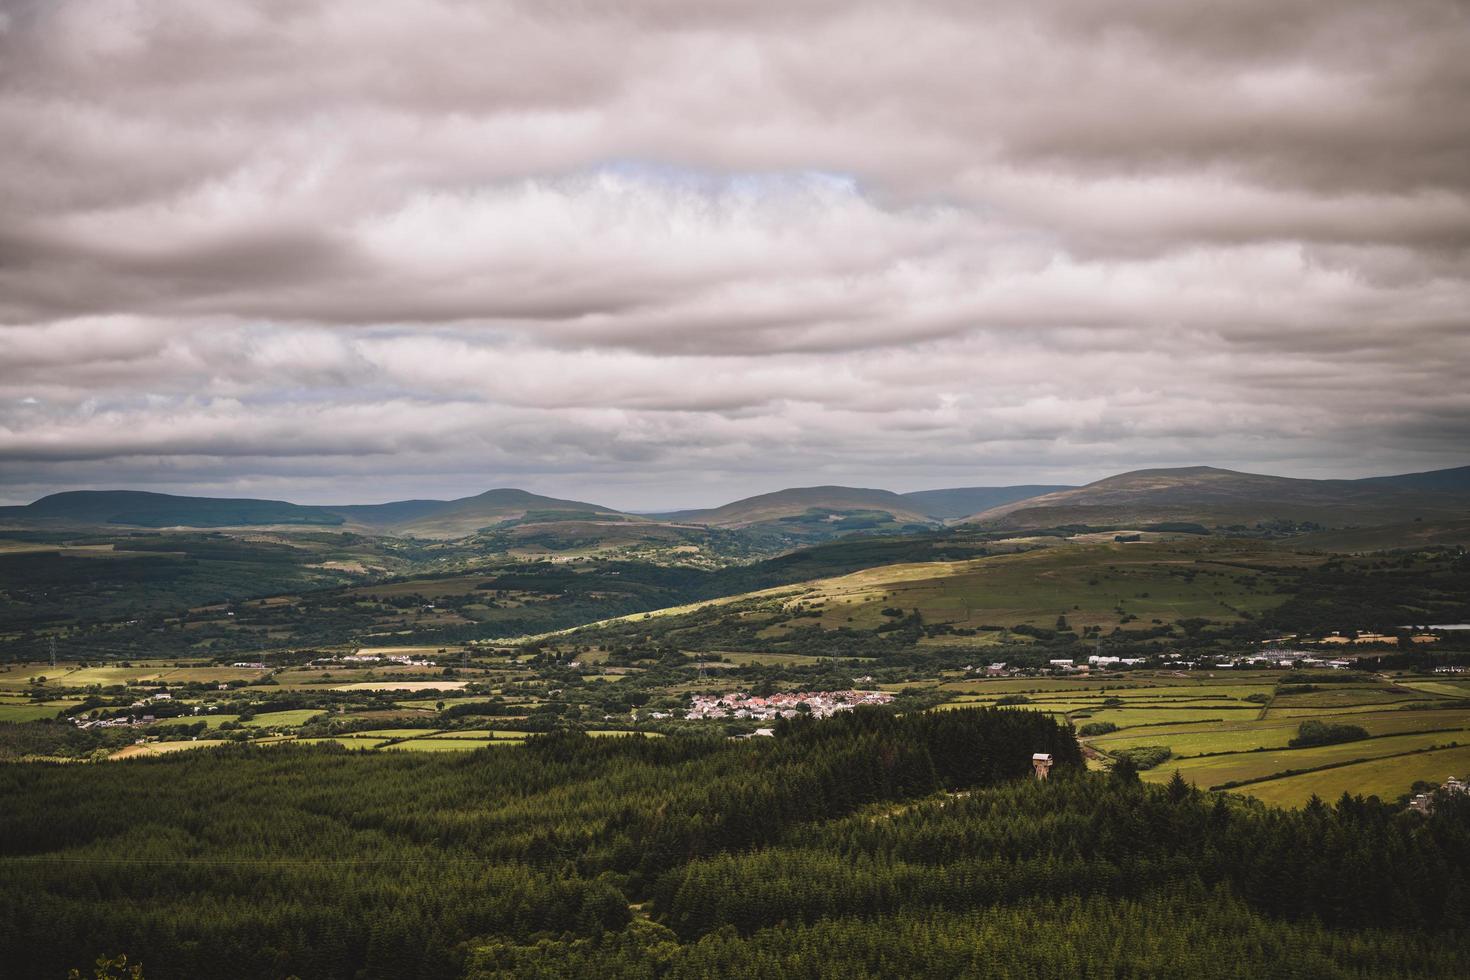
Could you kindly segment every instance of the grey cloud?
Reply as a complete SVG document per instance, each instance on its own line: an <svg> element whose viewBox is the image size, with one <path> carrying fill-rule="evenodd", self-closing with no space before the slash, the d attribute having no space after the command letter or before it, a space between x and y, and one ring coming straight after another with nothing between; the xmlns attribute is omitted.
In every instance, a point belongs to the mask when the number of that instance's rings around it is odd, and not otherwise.
<svg viewBox="0 0 1470 980"><path fill-rule="evenodd" d="M1470 354L1470 9L1457 0L1262 0L1201 6L1159 0L885 4L637 1L619 4L220 0L0 2L0 497L85 481L363 500L359 482L416 493L509 481L629 506L674 506L792 483L1082 480L1134 464L1214 462L1326 475L1460 464L1470 409L1458 392Z"/></svg>

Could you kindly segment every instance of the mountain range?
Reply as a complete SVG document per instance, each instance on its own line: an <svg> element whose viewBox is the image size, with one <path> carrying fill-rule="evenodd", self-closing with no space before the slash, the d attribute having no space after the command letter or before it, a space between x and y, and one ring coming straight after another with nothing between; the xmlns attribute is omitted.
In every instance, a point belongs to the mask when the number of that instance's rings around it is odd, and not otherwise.
<svg viewBox="0 0 1470 980"><path fill-rule="evenodd" d="M1077 487L1046 485L949 488L898 494L884 489L827 486L793 488L746 498L713 508L638 515L591 503L554 498L508 487L454 500L416 499L369 505L303 505L273 500L179 496L127 490L70 491L52 494L25 506L0 507L0 528L77 528L119 526L149 528L289 527L335 529L420 538L457 538L490 528L574 522L580 525L683 525L734 530L777 529L801 536L829 536L853 530L903 530L970 524L1009 530L1078 524L1116 526L1166 522L1190 522L1213 526L1283 521L1342 527L1410 520L1463 518L1470 514L1470 466L1428 472L1352 480L1311 480L1251 474L1203 466L1133 471Z"/></svg>
<svg viewBox="0 0 1470 980"><path fill-rule="evenodd" d="M1465 517L1470 503L1470 466L1431 472L1352 480L1314 480L1250 474L1204 466L1198 467L1141 470L1110 477L1081 487L1065 489L995 506L967 517L964 522L1011 528L1039 528L1074 524L1107 525L1167 522L1193 522L1211 525L1252 524L1275 521L1308 522L1329 526L1384 523L1415 518Z"/></svg>

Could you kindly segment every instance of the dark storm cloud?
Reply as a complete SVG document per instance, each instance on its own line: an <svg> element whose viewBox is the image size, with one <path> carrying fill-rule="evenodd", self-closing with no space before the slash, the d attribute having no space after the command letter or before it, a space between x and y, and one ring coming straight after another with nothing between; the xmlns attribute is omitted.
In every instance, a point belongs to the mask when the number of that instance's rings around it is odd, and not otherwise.
<svg viewBox="0 0 1470 980"><path fill-rule="evenodd" d="M150 485L342 500L514 481L631 506L689 502L800 482L961 483L1083 479L1133 465L1208 461L1320 475L1459 463L1470 405L1459 395L1470 343L1470 8L1457 0L1259 0L1198 6L1156 0L890 4L443 2L0 2L0 483L13 500L69 483Z"/></svg>

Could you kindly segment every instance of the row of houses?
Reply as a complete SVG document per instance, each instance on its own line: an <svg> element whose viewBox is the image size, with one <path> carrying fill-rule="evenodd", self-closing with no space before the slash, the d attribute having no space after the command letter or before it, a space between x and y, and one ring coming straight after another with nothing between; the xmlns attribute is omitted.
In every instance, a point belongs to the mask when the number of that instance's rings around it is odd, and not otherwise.
<svg viewBox="0 0 1470 980"><path fill-rule="evenodd" d="M722 695L694 695L684 718L691 720L732 718L741 719L772 720L783 717L790 718L801 714L803 705L811 716L820 718L865 705L884 705L892 702L894 696L888 692L848 690L846 691L779 693L764 697L752 696L739 692Z"/></svg>
<svg viewBox="0 0 1470 980"><path fill-rule="evenodd" d="M1470 795L1470 782L1451 776L1438 790L1419 793L1413 796L1409 804L1410 809L1426 815L1433 811L1436 798L1446 795Z"/></svg>
<svg viewBox="0 0 1470 980"><path fill-rule="evenodd" d="M108 718L104 719L90 719L77 716L71 719L74 725L79 729L86 730L96 728L118 728L151 725L158 719L149 713L136 718L132 716Z"/></svg>
<svg viewBox="0 0 1470 980"><path fill-rule="evenodd" d="M384 655L376 654L349 654L337 656L318 658L311 661L311 665L366 665L391 664L415 667L434 667L438 665L432 660L405 655L395 654Z"/></svg>
<svg viewBox="0 0 1470 980"><path fill-rule="evenodd" d="M1220 657L1213 666L1224 668L1274 668L1289 669L1297 667L1324 667L1332 669L1347 669L1353 665L1353 661L1348 659L1332 659L1317 657L1301 651L1271 648L1249 655Z"/></svg>

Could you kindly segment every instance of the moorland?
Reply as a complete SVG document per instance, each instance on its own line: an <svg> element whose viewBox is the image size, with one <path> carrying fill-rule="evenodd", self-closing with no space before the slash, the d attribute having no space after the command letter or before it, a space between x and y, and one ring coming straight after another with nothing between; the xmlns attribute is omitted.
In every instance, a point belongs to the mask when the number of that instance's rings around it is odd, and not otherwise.
<svg viewBox="0 0 1470 980"><path fill-rule="evenodd" d="M1357 481L1302 481L1194 468L1126 474L1083 487L975 487L905 494L829 486L781 492L706 510L646 515L506 490L458 500L322 507L103 492L67 493L0 511L0 866L6 884L0 955L24 976L60 976L106 952L144 960L149 976L421 977L575 975L596 968L615 976L802 975L1040 975L1267 976L1289 961L1296 976L1463 975L1470 831L1465 799L1433 791L1470 764L1470 468ZM888 704L824 717L823 696L778 719L759 698L882 691ZM693 697L745 692L755 709L688 718ZM1045 783L1028 776L1035 751L1057 760ZM1016 943L1039 929L1056 941Z"/></svg>

